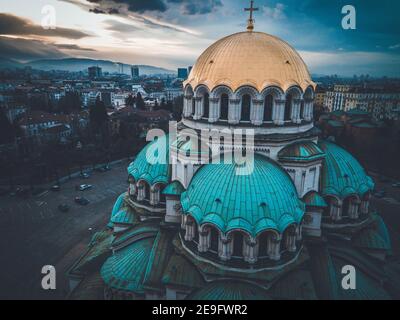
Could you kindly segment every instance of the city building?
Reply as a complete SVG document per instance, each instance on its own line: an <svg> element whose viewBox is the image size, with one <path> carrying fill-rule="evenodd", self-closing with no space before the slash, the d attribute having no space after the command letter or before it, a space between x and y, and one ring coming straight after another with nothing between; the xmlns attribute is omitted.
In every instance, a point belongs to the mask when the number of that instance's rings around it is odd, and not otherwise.
<svg viewBox="0 0 400 320"><path fill-rule="evenodd" d="M131 77L132 79L136 79L139 78L139 67L137 66L131 66Z"/></svg>
<svg viewBox="0 0 400 320"><path fill-rule="evenodd" d="M188 77L188 69L184 68L178 68L178 76L176 76L180 79L186 80Z"/></svg>
<svg viewBox="0 0 400 320"><path fill-rule="evenodd" d="M102 77L102 68L101 68L97 66L93 66L88 68L88 75L90 79L96 79Z"/></svg>
<svg viewBox="0 0 400 320"><path fill-rule="evenodd" d="M374 182L352 155L334 143L319 139L313 123L313 110L315 87L305 64L296 51L285 42L271 35L254 31L254 21L250 17L247 30L224 38L211 46L200 56L184 86L184 101L183 120L178 124L176 136L172 132L148 144L128 167L129 190L119 196L112 210L107 228L94 235L87 250L70 268L71 299L89 299L97 296L106 299L187 299L191 300L274 299L384 299L398 296L400 287L399 266L387 260L391 246L387 228L378 213L371 210L369 204ZM223 135L223 140L197 136L204 129L212 129L221 135L228 128L255 130L254 144L239 145ZM342 287L342 269L349 264L357 269L357 286L353 291ZM233 149L253 154L253 166L229 161ZM223 163L216 164L207 161L222 157Z"/></svg>
<svg viewBox="0 0 400 320"><path fill-rule="evenodd" d="M378 89L347 85L334 85L333 90L329 90L325 93L324 104L324 108L329 111L338 111L336 110L348 111L352 109L360 109L372 114L375 120L382 120L387 119L396 120L400 119L400 93L397 93L389 89Z"/></svg>

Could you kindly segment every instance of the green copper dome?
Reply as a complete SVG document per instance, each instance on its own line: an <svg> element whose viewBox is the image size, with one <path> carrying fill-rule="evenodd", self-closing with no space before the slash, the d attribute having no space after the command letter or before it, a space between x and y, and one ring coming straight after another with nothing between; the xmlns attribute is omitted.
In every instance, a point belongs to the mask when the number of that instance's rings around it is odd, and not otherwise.
<svg viewBox="0 0 400 320"><path fill-rule="evenodd" d="M349 153L342 148L332 143L324 141L319 144L319 145L326 155L325 162L323 166L321 179L322 193L324 195L333 195L343 199L348 196L354 194L362 195L369 191L372 191L374 187L374 182L366 173L357 160Z"/></svg>
<svg viewBox="0 0 400 320"><path fill-rule="evenodd" d="M289 145L282 149L278 154L278 158L283 161L294 161L298 162L311 161L323 158L325 153L312 141L300 141Z"/></svg>
<svg viewBox="0 0 400 320"><path fill-rule="evenodd" d="M158 183L168 184L171 174L169 163L169 141L168 136L163 136L145 146L128 168L128 174L134 177L135 181L144 180L151 185Z"/></svg>
<svg viewBox="0 0 400 320"><path fill-rule="evenodd" d="M184 214L189 214L201 225L207 223L213 224L222 231L226 233L234 229L241 229L254 236L267 229L272 229L282 232L291 224L301 222L304 212L304 203L299 200L296 189L287 173L282 170L279 166L261 155L254 155L254 170L241 175L237 175L237 169L242 169L242 173L246 173L247 167L238 168L235 164L208 164L199 169L192 180L186 192L182 194L181 201Z"/></svg>

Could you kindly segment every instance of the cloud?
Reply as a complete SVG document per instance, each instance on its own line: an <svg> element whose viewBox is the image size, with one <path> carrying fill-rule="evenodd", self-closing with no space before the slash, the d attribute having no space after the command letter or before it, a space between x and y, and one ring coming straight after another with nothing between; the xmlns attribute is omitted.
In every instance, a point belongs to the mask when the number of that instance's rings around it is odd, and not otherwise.
<svg viewBox="0 0 400 320"><path fill-rule="evenodd" d="M400 47L400 43L397 43L397 44L389 46L389 49L394 50L395 49L399 49Z"/></svg>
<svg viewBox="0 0 400 320"><path fill-rule="evenodd" d="M107 25L106 29L112 31L120 33L129 33L137 31L138 29L137 27L130 24L124 23L114 20L107 20L103 22Z"/></svg>
<svg viewBox="0 0 400 320"><path fill-rule="evenodd" d="M285 12L286 7L285 5L281 3L277 3L274 7L263 6L262 12L263 10L263 15L274 20L277 20L286 18Z"/></svg>
<svg viewBox="0 0 400 320"><path fill-rule="evenodd" d="M204 0L200 1L194 0L166 0L170 3L175 3L180 5L181 7L181 11L183 14L190 15L202 15L211 13L216 11L217 8L223 6L222 2L219 0Z"/></svg>
<svg viewBox="0 0 400 320"><path fill-rule="evenodd" d="M49 59L64 58L68 56L62 52L54 45L46 43L42 41L18 38L0 37L0 57L5 59L9 59L18 60L19 62L23 62L40 59Z"/></svg>
<svg viewBox="0 0 400 320"><path fill-rule="evenodd" d="M59 49L69 50L84 51L88 51L92 52L96 51L95 49L82 47L79 46L74 44L52 44Z"/></svg>
<svg viewBox="0 0 400 320"><path fill-rule="evenodd" d="M31 21L11 14L4 13L0 13L0 35L32 36L55 37L59 37L73 39L78 39L83 38L89 36L89 35L81 31L66 28L62 28L58 27L55 29L51 29L47 30L40 26L35 24Z"/></svg>
<svg viewBox="0 0 400 320"><path fill-rule="evenodd" d="M165 5L164 1L160 0L87 0L87 2L94 3L98 5L97 9L102 11L109 12L110 8L117 10L122 6L126 6L129 11L141 13L148 11L154 11L163 12L167 10L167 6Z"/></svg>

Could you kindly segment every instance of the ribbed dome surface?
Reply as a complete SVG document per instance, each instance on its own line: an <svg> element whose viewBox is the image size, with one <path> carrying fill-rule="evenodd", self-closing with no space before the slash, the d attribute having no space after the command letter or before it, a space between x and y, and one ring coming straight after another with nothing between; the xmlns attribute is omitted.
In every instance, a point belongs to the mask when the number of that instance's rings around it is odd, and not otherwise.
<svg viewBox="0 0 400 320"><path fill-rule="evenodd" d="M241 175L237 171L238 167L234 164L209 164L202 167L193 178L186 192L182 193L181 200L184 213L192 215L198 224L211 223L222 231L226 233L234 229L241 229L254 236L267 229L272 229L282 233L290 224L301 222L304 212L304 203L299 200L296 189L289 176L277 165L261 155L254 155L254 170ZM245 166L240 170L247 170Z"/></svg>
<svg viewBox="0 0 400 320"><path fill-rule="evenodd" d="M254 87L260 92L267 86L274 85L278 86L285 90L291 86L298 85L304 90L310 85L314 85L311 79L306 65L298 53L287 43L274 36L259 32L241 32L226 37L218 41L212 45L200 56L192 70L186 83L191 85L193 89L202 84L206 85L211 90L219 85L225 85L230 87L234 91L238 88L244 85L249 85Z"/></svg>

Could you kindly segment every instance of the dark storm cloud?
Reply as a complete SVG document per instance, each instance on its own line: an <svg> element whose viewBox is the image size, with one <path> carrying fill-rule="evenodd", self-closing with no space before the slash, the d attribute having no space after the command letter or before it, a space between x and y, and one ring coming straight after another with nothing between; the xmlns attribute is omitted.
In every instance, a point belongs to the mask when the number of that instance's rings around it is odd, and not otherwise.
<svg viewBox="0 0 400 320"><path fill-rule="evenodd" d="M17 60L23 62L39 59L48 59L63 58L68 56L60 51L56 46L46 43L42 41L34 40L9 38L0 36L0 58L10 59Z"/></svg>
<svg viewBox="0 0 400 320"><path fill-rule="evenodd" d="M214 11L215 8L222 6L222 0L86 0L87 2L94 3L99 6L94 9L90 9L91 12L98 13L115 13L114 10L118 13L121 5L125 5L129 11L137 13L150 12L164 12L168 10L171 4L175 4L181 6L181 13L188 15L197 15L208 14Z"/></svg>
<svg viewBox="0 0 400 320"><path fill-rule="evenodd" d="M4 13L0 13L0 35L34 36L55 37L60 37L72 39L79 39L88 36L86 33L76 30L66 28L62 28L58 27L55 29L51 29L47 30L40 26L35 24L29 20L22 18L18 17L14 15Z"/></svg>

